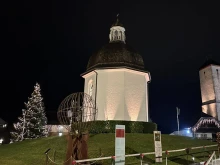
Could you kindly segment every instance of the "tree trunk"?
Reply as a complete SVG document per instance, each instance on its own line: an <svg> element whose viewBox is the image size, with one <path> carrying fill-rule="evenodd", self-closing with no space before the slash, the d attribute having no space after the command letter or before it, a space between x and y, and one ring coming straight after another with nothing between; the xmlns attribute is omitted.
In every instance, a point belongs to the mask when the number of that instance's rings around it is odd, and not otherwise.
<svg viewBox="0 0 220 165"><path fill-rule="evenodd" d="M88 134L84 134L83 136L82 134L82 139L81 143L83 144L81 144L82 150L81 149L82 159L88 159L88 147L87 143L89 135Z"/></svg>
<svg viewBox="0 0 220 165"><path fill-rule="evenodd" d="M68 136L67 147L66 158L65 165L71 165L72 163L72 158L71 155L72 157L73 145L75 138L73 138L73 136L69 134L66 136Z"/></svg>

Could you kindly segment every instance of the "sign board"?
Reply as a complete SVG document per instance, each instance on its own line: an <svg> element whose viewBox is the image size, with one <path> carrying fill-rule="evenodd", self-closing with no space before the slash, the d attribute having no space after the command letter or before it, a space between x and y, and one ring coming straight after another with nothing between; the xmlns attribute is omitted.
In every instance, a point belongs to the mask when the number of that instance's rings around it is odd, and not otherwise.
<svg viewBox="0 0 220 165"><path fill-rule="evenodd" d="M161 136L161 132L159 131L154 131L154 139L155 153L155 161L158 162L162 162L162 151Z"/></svg>
<svg viewBox="0 0 220 165"><path fill-rule="evenodd" d="M120 165L124 165L125 163L125 155L124 157L125 153L125 125L116 125L115 130L115 164Z"/></svg>

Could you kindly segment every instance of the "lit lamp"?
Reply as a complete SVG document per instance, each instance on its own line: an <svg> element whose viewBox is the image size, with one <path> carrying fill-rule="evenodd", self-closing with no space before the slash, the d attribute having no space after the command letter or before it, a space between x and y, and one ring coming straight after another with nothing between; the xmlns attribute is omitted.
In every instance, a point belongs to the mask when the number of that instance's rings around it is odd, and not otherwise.
<svg viewBox="0 0 220 165"><path fill-rule="evenodd" d="M62 134L63 130L63 126L59 126L58 132L59 130L59 136L62 136L63 132Z"/></svg>
<svg viewBox="0 0 220 165"><path fill-rule="evenodd" d="M2 144L3 140L3 138L0 139L0 144Z"/></svg>

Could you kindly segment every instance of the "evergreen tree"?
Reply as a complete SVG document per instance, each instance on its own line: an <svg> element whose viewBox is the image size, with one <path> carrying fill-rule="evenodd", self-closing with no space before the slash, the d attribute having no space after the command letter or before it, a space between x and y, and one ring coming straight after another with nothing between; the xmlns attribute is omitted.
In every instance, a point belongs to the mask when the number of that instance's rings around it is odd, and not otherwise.
<svg viewBox="0 0 220 165"><path fill-rule="evenodd" d="M46 115L44 109L43 99L40 92L40 86L37 82L34 88L34 89L34 90L28 102L30 104L26 104L26 107L29 112L26 117L30 122L27 129L27 138L37 138L47 136L47 131L46 127L47 121Z"/></svg>
<svg viewBox="0 0 220 165"><path fill-rule="evenodd" d="M16 132L11 132L11 137L12 137L11 141L13 142L14 141L23 141L24 138L27 133L27 123L29 123L26 119L26 114L27 112L24 108L22 111L22 117L18 117L18 122L13 124L15 131Z"/></svg>
<svg viewBox="0 0 220 165"><path fill-rule="evenodd" d="M43 99L40 92L40 86L37 82L35 86L34 85L34 90L29 99L28 97L28 102L26 103L25 104L26 109L23 109L22 112L22 117L19 117L18 120L19 120L15 125L14 123L15 132L11 132L11 134L14 140L17 141L21 141L24 139L37 138L47 136L47 132L48 133L46 128L47 120L46 115L44 109Z"/></svg>

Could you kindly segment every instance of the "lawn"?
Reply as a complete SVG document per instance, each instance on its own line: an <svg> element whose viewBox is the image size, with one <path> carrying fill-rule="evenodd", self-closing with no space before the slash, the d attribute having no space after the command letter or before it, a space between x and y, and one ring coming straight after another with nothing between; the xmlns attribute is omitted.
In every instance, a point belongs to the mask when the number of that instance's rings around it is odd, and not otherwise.
<svg viewBox="0 0 220 165"><path fill-rule="evenodd" d="M30 140L24 140L26 141L11 144L7 144L0 146L0 165L44 165L46 160L44 152L48 149L51 148L49 152L49 157L53 159L55 153L55 159L56 163L62 165L65 158L66 140L66 136L60 137L52 137ZM99 134L97 135L90 135L89 142L89 154L90 158L100 157L101 153L103 157L108 156L114 155L114 134ZM153 152L154 151L153 134L131 134L126 134L126 154ZM217 144L207 140L198 140L190 138L184 137L166 135L162 135L162 144L163 150L169 150L200 146ZM192 164L192 157L194 157L196 162L202 161L207 159L208 155L212 154L212 151L218 149L216 147L204 149L191 150L188 158L188 162ZM183 164L187 164L187 156L185 151L182 152L172 153L168 156L168 165ZM130 158L126 158L126 164L140 164L140 159L135 157ZM149 155L144 157L144 162L147 162L149 164L154 164L154 155ZM97 164L110 164L110 160L97 162ZM163 159L163 164L165 164L165 159ZM48 163L51 165L54 163ZM165 158L165 155L162 156Z"/></svg>

